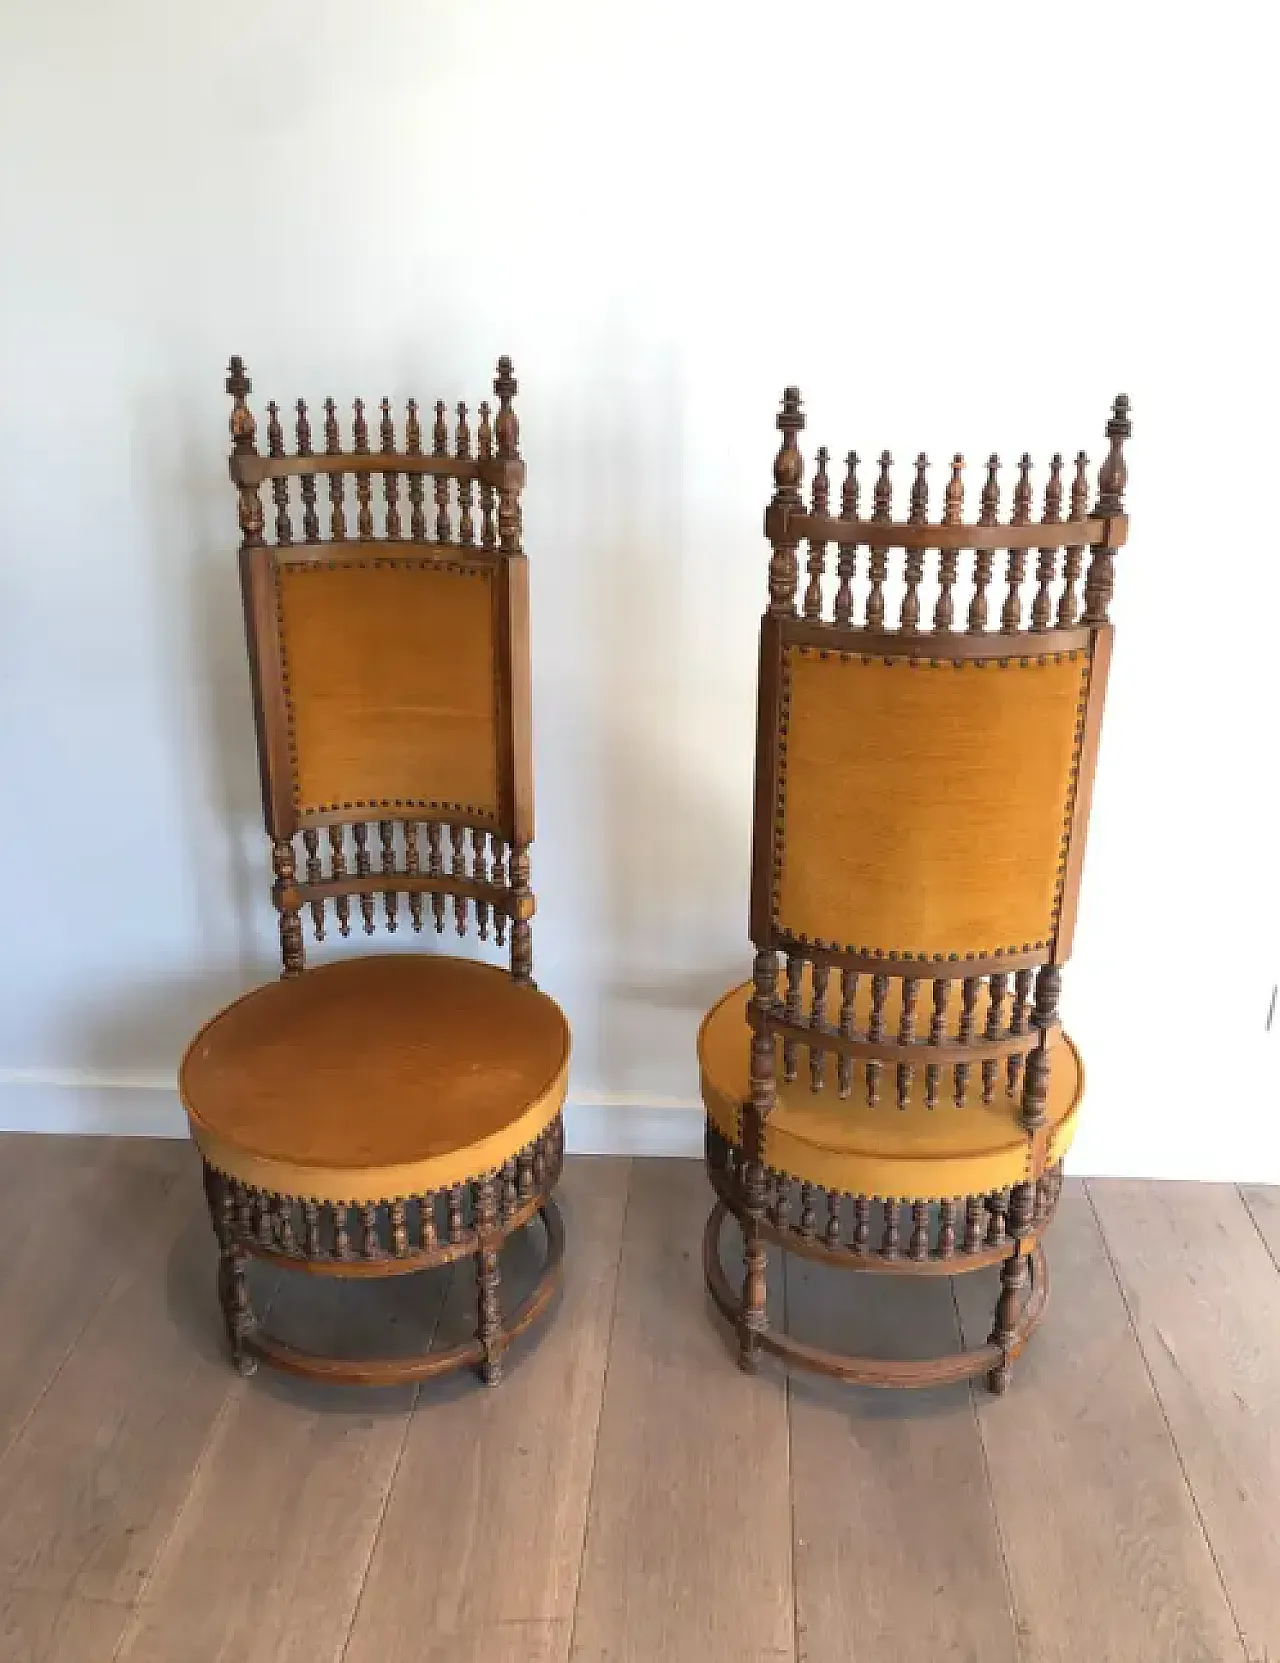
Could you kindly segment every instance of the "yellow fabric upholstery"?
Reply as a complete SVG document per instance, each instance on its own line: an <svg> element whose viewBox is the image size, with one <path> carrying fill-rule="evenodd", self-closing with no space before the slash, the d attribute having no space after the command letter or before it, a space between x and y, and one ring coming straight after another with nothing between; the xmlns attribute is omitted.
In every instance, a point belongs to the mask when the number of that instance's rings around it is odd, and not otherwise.
<svg viewBox="0 0 1280 1663"><path fill-rule="evenodd" d="M440 956L384 954L330 964L256 989L219 1013L194 1039L182 1062L178 1081L194 1139L213 1168L250 1186L302 1198L359 1204L428 1193L494 1169L533 1141L554 1119L564 1101L570 1044L567 1022L555 1002L492 966Z"/></svg>
<svg viewBox="0 0 1280 1663"><path fill-rule="evenodd" d="M791 646L784 653L785 723L774 923L790 934L852 950L945 958L1039 947L1053 936L1074 786L1079 731L1089 667L1085 652L1029 660L940 662L872 659Z"/></svg>
<svg viewBox="0 0 1280 1663"><path fill-rule="evenodd" d="M414 558L392 559L353 555L337 562L278 565L280 626L294 766L295 809L302 813L345 807L408 804L467 809L472 820L498 817L499 809L494 582L490 571L481 568L453 569Z"/></svg>
<svg viewBox="0 0 1280 1663"><path fill-rule="evenodd" d="M1020 1099L1007 1093L1003 1060L993 1103L983 1105L979 1064L975 1062L963 1109L954 1105L951 1068L943 1068L937 1108L924 1107L924 1059L917 1065L907 1108L897 1107L895 1064L884 1063L879 1105L868 1106L862 1086L863 1061L856 1060L852 1096L842 1100L837 1093L835 1052L827 1052L826 1085L818 1093L811 1092L807 1052L801 1051L799 1077L792 1084L782 1081L781 1040L777 1045L778 1102L765 1125L764 1164L793 1178L849 1194L885 1199L938 1199L989 1192L1027 1179L1029 1141L1018 1120ZM740 1112L749 1095L750 1032L746 1016L752 986L746 983L728 992L703 1021L698 1040L702 1093L711 1121L732 1144L741 1142ZM1083 1070L1076 1047L1060 1031L1052 1037L1048 1111L1051 1127L1050 1164L1064 1154L1073 1136L1083 1083ZM891 983L887 1031L895 1032L901 984ZM854 1025L865 1033L868 977L864 979ZM948 1029L954 1033L959 989L954 989Z"/></svg>

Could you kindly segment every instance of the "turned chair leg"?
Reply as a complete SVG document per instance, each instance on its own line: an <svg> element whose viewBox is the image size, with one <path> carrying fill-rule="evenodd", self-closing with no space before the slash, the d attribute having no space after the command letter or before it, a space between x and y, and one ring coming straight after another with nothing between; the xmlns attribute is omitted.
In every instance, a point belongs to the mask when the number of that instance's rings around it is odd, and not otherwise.
<svg viewBox="0 0 1280 1663"><path fill-rule="evenodd" d="M483 1352L479 1375L486 1385L495 1386L502 1380L503 1333L499 1299L500 1275L497 1248L485 1246L476 1254L477 1306L477 1336ZM483 1242L496 1225L497 1195L495 1180L491 1177L477 1183L475 1196L476 1226Z"/></svg>
<svg viewBox="0 0 1280 1663"><path fill-rule="evenodd" d="M996 1306L994 1324L988 1340L1002 1349L1001 1362L986 1376L989 1389L998 1396L1006 1392L1011 1381L1012 1353L1029 1287L1029 1258L1026 1252L1026 1237L1034 1211L1035 1189L1030 1183L1014 1187L1010 1199L1010 1232L1014 1237L1013 1253L1001 1264L1001 1286Z"/></svg>
<svg viewBox="0 0 1280 1663"><path fill-rule="evenodd" d="M218 1292L233 1362L239 1373L247 1378L257 1370L257 1359L248 1348L247 1341L256 1324L248 1283L248 1255L236 1246L224 1250L220 1256L218 1272Z"/></svg>
<svg viewBox="0 0 1280 1663"><path fill-rule="evenodd" d="M743 1176L743 1220L745 1270L742 1295L742 1310L739 1325L739 1364L745 1372L755 1372L758 1365L759 1336L767 1330L766 1293L766 1251L759 1227L764 1214L765 1196L765 1176L762 1162L751 1161L746 1164Z"/></svg>

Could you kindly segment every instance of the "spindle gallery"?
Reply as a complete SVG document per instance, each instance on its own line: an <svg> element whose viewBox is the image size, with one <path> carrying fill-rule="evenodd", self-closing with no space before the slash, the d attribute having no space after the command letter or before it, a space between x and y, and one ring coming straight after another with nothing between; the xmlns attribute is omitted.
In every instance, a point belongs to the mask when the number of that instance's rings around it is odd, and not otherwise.
<svg viewBox="0 0 1280 1663"><path fill-rule="evenodd" d="M391 400L380 400L374 449L364 401L353 401L349 449L334 400L324 400L324 451L315 452L307 404L296 402L295 451L288 453L278 403L267 404L267 454L259 451L243 362L230 361L232 479L238 491L241 577L284 976L216 1015L190 1045L179 1074L219 1247L218 1290L232 1357L246 1374L260 1362L329 1380L388 1385L474 1364L489 1385L500 1380L507 1347L546 1310L559 1280L564 1232L552 1193L561 1170L569 1033L562 1012L533 982L530 846L533 834L527 562L521 548L522 463L511 361L499 360L495 408L481 402L473 432L466 404L435 403L431 451L425 452L418 404L406 403L401 444ZM270 1332L252 1305L249 1260L321 1275L360 1278L400 1275L471 1258L476 1269L474 1338L424 1355L337 1359L302 1351ZM509 969L440 952L346 956L308 968L303 920L317 939L383 930L477 938L509 953ZM545 1265L532 1291L504 1309L498 1255L503 1242L539 1218L546 1235ZM267 542L262 487L270 484L274 541ZM323 538L317 481L327 482L328 536ZM431 478L435 511L429 530L424 487Z"/></svg>
<svg viewBox="0 0 1280 1663"><path fill-rule="evenodd" d="M871 482L869 519L858 453L848 453L837 516L831 513L830 451L819 448L806 504L800 393L788 387L776 422L782 436L764 528L772 550L762 624L750 921L754 978L725 995L703 1021L698 1047L707 1120L707 1168L717 1198L705 1234L705 1269L713 1300L734 1326L744 1368L766 1351L829 1374L880 1386L921 1386L983 1374L999 1393L1048 1299L1043 1239L1052 1220L1081 1101L1082 1064L1058 1017L1063 965L1070 953L1113 628L1109 620L1116 553L1126 541L1124 443L1131 433L1128 399L1115 400L1091 508L1089 462L1079 453L1063 518L1064 457L1054 454L1044 473L1038 520L1033 457L1019 457L1001 519L1002 463L994 453L984 463L975 521L965 521L965 458L950 459L939 520L930 520L929 458L913 461L906 519L894 519L893 457L883 451ZM988 1343L943 1358L906 1361L825 1350L775 1328L766 1296L767 1253L773 1248L854 1270L929 1276L1000 1265L1000 1290ZM740 1281L724 1267L720 1242L726 1212L738 1219L745 1247ZM797 606L802 545L806 586Z"/></svg>

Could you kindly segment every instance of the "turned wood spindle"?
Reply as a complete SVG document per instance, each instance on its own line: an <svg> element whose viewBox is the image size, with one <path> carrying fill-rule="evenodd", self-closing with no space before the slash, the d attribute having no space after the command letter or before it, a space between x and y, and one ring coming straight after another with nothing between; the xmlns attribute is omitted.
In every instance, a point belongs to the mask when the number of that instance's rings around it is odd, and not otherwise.
<svg viewBox="0 0 1280 1663"><path fill-rule="evenodd" d="M246 1242L252 1239L253 1231L251 1194L247 1187L237 1183L233 1188L234 1212L234 1229L235 1239L240 1242Z"/></svg>
<svg viewBox="0 0 1280 1663"><path fill-rule="evenodd" d="M520 1152L517 1159L517 1193L521 1202L530 1199L534 1193L535 1186L534 1173L534 1154L532 1148Z"/></svg>
<svg viewBox="0 0 1280 1663"><path fill-rule="evenodd" d="M461 477L458 481L457 488L459 507L459 543L465 546L475 545L475 534L473 512L473 485L470 477ZM457 422L455 442L455 454L460 461L471 461L471 436L467 416L467 405L460 401L457 406Z"/></svg>
<svg viewBox="0 0 1280 1663"><path fill-rule="evenodd" d="M812 535L809 540L809 552L807 564L808 580L803 603L803 612L806 619L817 620L821 618L823 607L823 584L825 568L827 541ZM816 451L816 469L811 489L811 512L813 516L825 518L828 514L830 489L828 471L829 451L824 445Z"/></svg>
<svg viewBox="0 0 1280 1663"><path fill-rule="evenodd" d="M869 1197L859 1195L854 1200L854 1228L852 1240L852 1249L855 1254L864 1255L869 1251L871 1202Z"/></svg>
<svg viewBox="0 0 1280 1663"><path fill-rule="evenodd" d="M473 875L476 882L483 885L488 883L488 835L483 829L473 829L471 835L473 862ZM479 936L482 941L488 941L490 909L487 901L478 900L474 903Z"/></svg>
<svg viewBox="0 0 1280 1663"><path fill-rule="evenodd" d="M229 372L225 384L226 391L232 397L233 407L229 422L234 456L257 456L256 422L247 404L247 396L253 387L240 356L233 356L229 362ZM242 546L246 548L262 546L264 519L260 492L256 485L237 483L238 519L242 535Z"/></svg>
<svg viewBox="0 0 1280 1663"><path fill-rule="evenodd" d="M511 359L505 355L499 358L493 388L500 404L495 418L494 429L498 459L515 461L519 459L519 422L513 407L513 400L519 390ZM512 484L504 482L498 491L498 536L500 548L509 553L518 553L520 549L521 519L518 489Z"/></svg>
<svg viewBox="0 0 1280 1663"><path fill-rule="evenodd" d="M923 1200L915 1200L912 1205L913 1227L908 1249L908 1257L915 1262L921 1262L928 1259L930 1250L930 1204Z"/></svg>
<svg viewBox="0 0 1280 1663"><path fill-rule="evenodd" d="M293 1204L291 1198L277 1195L274 1199L273 1220L275 1243L280 1251L287 1254L296 1254L298 1249L293 1219Z"/></svg>
<svg viewBox="0 0 1280 1663"><path fill-rule="evenodd" d="M883 1230L880 1251L881 1256L889 1260L898 1259L900 1252L901 1226L900 1201L886 1197L883 1204Z"/></svg>
<svg viewBox="0 0 1280 1663"><path fill-rule="evenodd" d="M345 1261L352 1257L351 1245L348 1230L348 1209L345 1203L333 1203L331 1209L333 1220L333 1256L336 1260Z"/></svg>
<svg viewBox="0 0 1280 1663"><path fill-rule="evenodd" d="M955 1256L956 1246L957 1201L953 1198L940 1200L939 1212L938 1256L945 1261Z"/></svg>
<svg viewBox="0 0 1280 1663"><path fill-rule="evenodd" d="M299 908L296 898L296 861L292 841L279 839L273 845L274 896L279 913L279 928L281 949L285 976L289 977L302 974L305 963L305 954Z"/></svg>
<svg viewBox="0 0 1280 1663"><path fill-rule="evenodd" d="M798 540L787 531L786 522L791 514L800 514L803 509L802 485L804 464L796 436L807 425L801 409L801 395L796 387L784 389L782 408L775 423L783 437L773 465L775 490L771 505L782 525L773 538L768 581L771 613L781 616L794 615L798 574Z"/></svg>
<svg viewBox="0 0 1280 1663"><path fill-rule="evenodd" d="M514 1215L518 1202L517 1165L514 1157L504 1163L501 1173L501 1183L500 1206L503 1219L508 1220Z"/></svg>
<svg viewBox="0 0 1280 1663"><path fill-rule="evenodd" d="M362 878L370 877L372 871L370 854L368 846L368 825L357 821L352 828L356 851L356 876ZM359 903L365 934L373 934L375 927L375 897L372 891L360 892Z"/></svg>
<svg viewBox="0 0 1280 1663"><path fill-rule="evenodd" d="M1021 1121L1027 1132L1034 1132L1044 1125L1046 1119L1050 1070L1049 1037L1056 1021L1061 985L1061 972L1058 966L1046 963L1036 974L1034 1008L1030 1016L1030 1024L1036 1031L1036 1044L1027 1057L1021 1109Z"/></svg>
<svg viewBox="0 0 1280 1663"><path fill-rule="evenodd" d="M418 1205L419 1211L419 1228L418 1233L419 1245L422 1250L428 1252L434 1251L438 1244L438 1234L436 1220L436 1197L433 1191L419 1197Z"/></svg>
<svg viewBox="0 0 1280 1663"><path fill-rule="evenodd" d="M989 979L987 1018L985 1028L985 1038L989 1040L1001 1038L1002 1009L1008 986L1008 974L1000 973L992 975ZM982 1094L984 1103L989 1104L993 1101L995 1085L999 1068L998 1059L987 1058L982 1062Z"/></svg>
<svg viewBox="0 0 1280 1663"><path fill-rule="evenodd" d="M344 499L344 477L340 469L336 469L328 474L328 489L330 505L330 540L335 542L344 541L347 535ZM341 455L341 439L337 418L335 400L327 397L324 403L325 413L325 455L336 456Z"/></svg>
<svg viewBox="0 0 1280 1663"><path fill-rule="evenodd" d="M947 1010L950 992L950 981L945 979L935 979L933 985L933 1010L930 1027L929 1044L939 1046L945 1042ZM936 1063L928 1063L925 1072L925 1107L929 1110L936 1109L942 1068Z"/></svg>
<svg viewBox="0 0 1280 1663"><path fill-rule="evenodd" d="M976 1254L982 1248L983 1234L983 1198L979 1195L971 1195L966 1198L964 1234L961 1251L965 1254Z"/></svg>
<svg viewBox="0 0 1280 1663"><path fill-rule="evenodd" d="M479 486L479 496L481 515L481 543L484 548L493 549L497 544L495 513L495 490L491 481L482 477ZM491 459L493 454L493 434L489 402L483 400L479 406L479 420L477 428L477 455L483 461Z"/></svg>
<svg viewBox="0 0 1280 1663"><path fill-rule="evenodd" d="M271 1198L265 1191L257 1190L254 1194L255 1234L258 1244L269 1249L274 1243L274 1222Z"/></svg>
<svg viewBox="0 0 1280 1663"><path fill-rule="evenodd" d="M399 501L399 476L396 470L385 470L383 476L385 507L385 535L388 540L396 541L402 539L403 533ZM389 399L385 397L381 400L380 447L383 454L391 455L395 454L395 430Z"/></svg>
<svg viewBox="0 0 1280 1663"><path fill-rule="evenodd" d="M762 1124L776 1102L775 1047L769 1023L776 1010L778 998L778 962L776 953L762 949L754 955L752 996L749 1014L752 1034L749 1057L749 1079L752 1105L758 1126Z"/></svg>
<svg viewBox="0 0 1280 1663"><path fill-rule="evenodd" d="M371 540L375 534L371 502L371 478L367 469L361 469L355 473L355 485L357 504L357 535L360 540ZM369 455L369 437L363 399L357 398L353 402L353 422L354 450L357 455Z"/></svg>
<svg viewBox="0 0 1280 1663"><path fill-rule="evenodd" d="M784 1018L789 1025L800 1026L802 1022L802 1002L804 961L797 955L788 955L786 961L787 988L785 997ZM798 1075L799 1039L789 1034L785 1034L782 1047L783 1063L783 1080L788 1083L794 1082Z"/></svg>
<svg viewBox="0 0 1280 1663"><path fill-rule="evenodd" d="M420 859L417 821L410 820L404 823L404 834L406 857L406 873L412 877L420 874ZM416 933L421 931L423 923L423 897L421 891L410 890L408 898L412 927Z"/></svg>
<svg viewBox="0 0 1280 1663"><path fill-rule="evenodd" d="M1008 550L1006 572L1007 592L1001 615L1001 630L1005 633L1016 633L1021 626L1022 610L1021 588L1026 572L1026 551L1017 548ZM1023 453L1019 463L1019 475L1013 490L1011 525L1021 526L1030 523L1032 500L1032 489L1030 481L1031 459L1029 453Z"/></svg>
<svg viewBox="0 0 1280 1663"><path fill-rule="evenodd" d="M1009 1200L1010 1233L1015 1243L1015 1250L1001 1265L1001 1291L997 1302L994 1323L989 1342L999 1346L1002 1353L1001 1363L988 1375L988 1382L993 1392L1002 1393L1009 1384L1012 1348L1016 1340L1029 1280L1029 1260L1023 1248L1024 1239L1030 1227L1034 1206L1033 1184L1023 1183L1014 1187Z"/></svg>
<svg viewBox="0 0 1280 1663"><path fill-rule="evenodd" d="M826 1246L833 1249L839 1246L841 1230L841 1215L843 1196L839 1191L829 1189L827 1197L827 1219L824 1236Z"/></svg>
<svg viewBox="0 0 1280 1663"><path fill-rule="evenodd" d="M975 556L974 590L968 613L968 633L981 633L986 630L988 609L987 590L992 578L994 566L994 551L990 549L978 549ZM987 477L982 489L978 525L994 526L998 521L999 497L998 471L1000 466L999 457L993 453L987 462Z"/></svg>
<svg viewBox="0 0 1280 1663"><path fill-rule="evenodd" d="M1033 632L1045 632L1049 627L1053 616L1052 589L1056 573L1057 544L1039 548L1036 576L1038 586L1031 607L1031 625ZM1055 453L1050 463L1050 476L1046 485L1041 523L1048 526L1060 524L1062 516L1062 480L1063 458L1061 453Z"/></svg>
<svg viewBox="0 0 1280 1663"><path fill-rule="evenodd" d="M935 632L951 632L954 621L954 588L958 578L958 549L943 546L940 552L940 583L933 622ZM951 462L951 476L944 491L943 526L962 524L964 496L963 471L965 465L963 456L957 452Z"/></svg>
<svg viewBox="0 0 1280 1663"><path fill-rule="evenodd" d="M829 977L829 966L824 963L815 963L812 968L812 998L809 1025L814 1035L821 1036L826 1025L826 1001ZM819 1042L811 1041L809 1047L810 1073L810 1089L814 1092L821 1091L825 1084L825 1072L826 1052Z"/></svg>
<svg viewBox="0 0 1280 1663"><path fill-rule="evenodd" d="M981 988L981 977L966 977L962 984L961 1008L957 1038L961 1044L968 1045L974 1037L976 1008ZM967 1062L957 1062L954 1071L955 1094L954 1099L956 1108L963 1108L972 1066Z"/></svg>
<svg viewBox="0 0 1280 1663"><path fill-rule="evenodd" d="M320 541L320 526L317 508L317 490L315 473L300 475L300 485L303 508L303 529L304 541L310 545ZM296 403L296 446L298 456L312 456L312 434L305 400L299 399Z"/></svg>
<svg viewBox="0 0 1280 1663"><path fill-rule="evenodd" d="M1078 603L1076 585L1082 572L1084 548L1082 544L1066 547L1064 558L1063 588L1059 601L1056 620L1058 628L1065 629L1075 626L1078 615ZM1074 476L1071 487L1069 516L1072 522L1078 522L1087 516L1089 501L1088 457L1082 449L1077 455Z"/></svg>
<svg viewBox="0 0 1280 1663"><path fill-rule="evenodd" d="M1035 972L1030 969L1023 969L1016 973L1009 1031L1011 1035L1025 1035L1028 1031ZM1013 1053L1007 1059L1007 1088L1010 1094L1017 1094L1024 1059L1021 1053Z"/></svg>
<svg viewBox="0 0 1280 1663"><path fill-rule="evenodd" d="M866 605L865 622L868 630L883 630L885 615L884 585L888 574L888 546L871 544L869 548L869 589ZM885 449L879 459L880 472L874 488L872 521L886 523L892 520L892 483L890 474L892 459L890 452Z"/></svg>
<svg viewBox="0 0 1280 1663"><path fill-rule="evenodd" d="M514 981L522 985L533 985L532 917L534 904L530 883L530 859L527 845L519 845L512 849L509 866L512 903L511 952L511 973Z"/></svg>
<svg viewBox="0 0 1280 1663"><path fill-rule="evenodd" d="M439 822L432 821L427 823L428 850L428 877L439 878L444 876L443 857L442 828ZM437 933L443 933L446 911L444 893L437 891L431 891L431 903L434 925Z"/></svg>
<svg viewBox="0 0 1280 1663"><path fill-rule="evenodd" d="M1005 1190L994 1191L986 1197L985 1204L988 1214L988 1225L984 1244L989 1248L1001 1247L1006 1239L1006 1220L1009 1192Z"/></svg>
<svg viewBox="0 0 1280 1663"><path fill-rule="evenodd" d="M483 1354L481 1375L487 1385L497 1384L502 1374L502 1324L499 1300L499 1259L494 1234L496 1223L495 1179L489 1174L474 1185L474 1215L482 1248L477 1255L478 1318L477 1335Z"/></svg>
<svg viewBox="0 0 1280 1663"><path fill-rule="evenodd" d="M858 976L856 971L846 968L841 970L841 1004L838 1025L839 1034L848 1040L855 1037L855 1010ZM851 1096L853 1076L853 1057L842 1052L837 1057L838 1094L842 1100Z"/></svg>
<svg viewBox="0 0 1280 1663"><path fill-rule="evenodd" d="M397 1200L389 1204L388 1214L391 1251L396 1258L406 1257L409 1249L405 1201Z"/></svg>
<svg viewBox="0 0 1280 1663"><path fill-rule="evenodd" d="M302 1209L304 1225L304 1252L309 1259L318 1259L321 1254L320 1211L318 1204L312 1200L303 1200Z"/></svg>
<svg viewBox="0 0 1280 1663"><path fill-rule="evenodd" d="M871 983L871 1002L868 1033L868 1040L874 1043L883 1043L886 1037L885 1024L885 1007L889 983L888 977L881 974L874 974ZM866 1099L869 1106L878 1105L882 1067L880 1060L872 1058L865 1063Z"/></svg>
<svg viewBox="0 0 1280 1663"><path fill-rule="evenodd" d="M465 837L465 828L458 826L450 826L451 857L451 875L455 880L466 881ZM465 895L455 894L453 898L453 908L456 934L461 937L465 935L467 920L467 899Z"/></svg>
<svg viewBox="0 0 1280 1663"><path fill-rule="evenodd" d="M505 845L499 836L495 832L491 839L492 852L491 861L491 883L497 889L504 889L506 882L504 873ZM495 942L500 947L504 946L507 926L507 913L501 905L495 904L493 917Z"/></svg>
<svg viewBox="0 0 1280 1663"><path fill-rule="evenodd" d="M919 631L921 611L919 588L924 576L925 554L924 549L908 549L905 554L905 587L900 613L900 627L903 633L913 634ZM926 472L929 464L926 454L921 451L916 460L916 472L910 493L909 524L920 525L927 524L929 493Z"/></svg>
<svg viewBox="0 0 1280 1663"><path fill-rule="evenodd" d="M815 1187L812 1183L801 1182L801 1210L799 1228L802 1237L808 1240L814 1239L816 1231Z"/></svg>
<svg viewBox="0 0 1280 1663"><path fill-rule="evenodd" d="M461 1185L454 1185L447 1191L447 1240L452 1245L456 1245L463 1240L463 1190Z"/></svg>
<svg viewBox="0 0 1280 1663"><path fill-rule="evenodd" d="M379 1232L378 1209L375 1204L365 1204L359 1209L361 1226L361 1253L367 1259L374 1259L383 1255Z"/></svg>
<svg viewBox="0 0 1280 1663"><path fill-rule="evenodd" d="M778 1174L775 1183L775 1196L773 1210L773 1220L777 1229L784 1232L789 1226L791 1180L782 1174Z"/></svg>
<svg viewBox="0 0 1280 1663"><path fill-rule="evenodd" d="M901 1003L898 1042L903 1045L913 1044L915 1038L920 980L915 977L907 977L902 980ZM912 1064L900 1061L896 1069L897 1101L900 1110L905 1110L909 1103L915 1070Z"/></svg>
<svg viewBox="0 0 1280 1663"><path fill-rule="evenodd" d="M451 541L452 535L449 496L449 480L446 474L437 474L434 478L434 496L436 508L435 541L443 543ZM446 457L449 452L449 438L446 417L446 406L444 400L436 400L433 430L433 454L438 457Z"/></svg>
<svg viewBox="0 0 1280 1663"><path fill-rule="evenodd" d="M319 852L319 834L315 828L306 828L303 833L303 837L306 860L307 884L318 885L322 880L322 870ZM324 940L324 904L323 897L312 899L310 903L310 913L314 933L318 942Z"/></svg>
<svg viewBox="0 0 1280 1663"><path fill-rule="evenodd" d="M387 877L393 876L395 872L394 823L389 820L382 820L378 823L381 848L380 865L382 874ZM395 932L398 926L398 896L396 891L389 888L384 893L384 909L386 925L389 932Z"/></svg>
<svg viewBox="0 0 1280 1663"><path fill-rule="evenodd" d="M1099 469L1097 498L1094 511L1095 517L1106 520L1124 514L1123 494L1127 481L1127 467L1123 452L1124 441L1132 434L1129 398L1122 394L1114 401L1112 413L1105 430L1110 448ZM1108 541L1092 546L1090 564L1085 582L1085 623L1094 626L1107 622L1114 583L1114 553Z"/></svg>
<svg viewBox="0 0 1280 1663"><path fill-rule="evenodd" d="M347 875L344 845L344 827L339 824L331 824L327 830L330 852L331 879L338 882L344 881ZM350 928L350 904L348 895L342 894L335 897L335 908L341 936L348 936Z"/></svg>
<svg viewBox="0 0 1280 1663"><path fill-rule="evenodd" d="M275 512L275 527L276 541L279 546L290 546L294 540L290 513L288 477L278 477L272 479L272 489ZM279 419L279 409L275 400L268 402L268 454L273 457L283 457L285 453L283 429Z"/></svg>
<svg viewBox="0 0 1280 1663"><path fill-rule="evenodd" d="M834 605L834 617L837 625L847 628L853 624L853 601L852 582L855 574L857 544L841 542L838 546L837 574L839 582ZM849 451L846 462L846 476L842 489L841 518L854 521L858 518L859 486L857 471L859 460L856 452Z"/></svg>
<svg viewBox="0 0 1280 1663"><path fill-rule="evenodd" d="M408 476L408 495L410 506L410 536L412 540L422 542L427 540L424 493L424 475L412 471ZM417 401L411 397L407 402L406 429L406 453L412 456L422 455L422 433Z"/></svg>

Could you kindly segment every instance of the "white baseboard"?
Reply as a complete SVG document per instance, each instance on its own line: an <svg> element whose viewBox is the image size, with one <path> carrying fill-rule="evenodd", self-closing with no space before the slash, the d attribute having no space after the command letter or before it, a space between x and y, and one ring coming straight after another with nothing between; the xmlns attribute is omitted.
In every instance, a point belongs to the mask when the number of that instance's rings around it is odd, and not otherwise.
<svg viewBox="0 0 1280 1663"><path fill-rule="evenodd" d="M152 1075L107 1076L68 1070L0 1070L0 1132L34 1132L112 1136L186 1137L188 1127L171 1078ZM565 1107L566 1145L569 1153L701 1157L703 1145L702 1107L696 1102L673 1100L647 1102L621 1096L584 1093L570 1100Z"/></svg>

